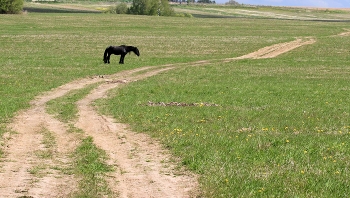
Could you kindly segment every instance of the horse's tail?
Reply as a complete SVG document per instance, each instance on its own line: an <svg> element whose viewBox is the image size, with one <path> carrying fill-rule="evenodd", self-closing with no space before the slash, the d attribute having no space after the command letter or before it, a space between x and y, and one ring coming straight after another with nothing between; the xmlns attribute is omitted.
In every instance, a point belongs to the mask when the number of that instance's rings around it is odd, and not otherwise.
<svg viewBox="0 0 350 198"><path fill-rule="evenodd" d="M104 53L104 55L103 59L104 63L107 63L107 55L110 47L107 47Z"/></svg>

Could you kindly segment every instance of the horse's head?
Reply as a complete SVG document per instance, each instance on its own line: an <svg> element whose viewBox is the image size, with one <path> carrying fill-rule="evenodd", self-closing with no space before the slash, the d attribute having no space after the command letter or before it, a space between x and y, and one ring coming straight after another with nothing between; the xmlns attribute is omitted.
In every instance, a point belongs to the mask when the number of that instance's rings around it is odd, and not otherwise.
<svg viewBox="0 0 350 198"><path fill-rule="evenodd" d="M106 62L107 64L107 57L105 53L103 60L105 64Z"/></svg>
<svg viewBox="0 0 350 198"><path fill-rule="evenodd" d="M137 47L135 47L134 46L133 51L137 56L140 56L140 53Z"/></svg>

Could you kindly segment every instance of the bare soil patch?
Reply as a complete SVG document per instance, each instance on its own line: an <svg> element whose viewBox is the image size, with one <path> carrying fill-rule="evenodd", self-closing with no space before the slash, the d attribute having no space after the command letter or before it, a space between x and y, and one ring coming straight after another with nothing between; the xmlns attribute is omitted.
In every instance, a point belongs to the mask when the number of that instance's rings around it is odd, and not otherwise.
<svg viewBox="0 0 350 198"><path fill-rule="evenodd" d="M350 36L350 30L349 29L345 29L346 31L347 32L343 32L339 34L337 35L339 36Z"/></svg>
<svg viewBox="0 0 350 198"><path fill-rule="evenodd" d="M83 88L91 84L102 82L98 87L91 91L91 93L77 103L79 119L73 124L82 130L87 136L92 136L96 145L107 152L110 159L108 163L114 167L115 171L109 174L107 180L112 191L120 197L198 197L198 189L197 176L188 172L175 170L176 164L170 162L172 158L168 151L163 149L157 141L144 134L130 131L126 124L116 123L113 118L98 113L92 103L97 99L105 97L109 90L121 87L128 83L142 79L175 69L179 66L199 66L209 64L210 60L193 62L174 65L165 65L157 67L143 67L132 70L120 72L116 74L82 79L63 85L51 91L44 93L31 102L31 108L20 112L8 127L10 132L4 135L4 151L6 155L0 162L0 196L5 197L18 197L22 196L43 197L68 197L76 191L77 182L73 175L66 174L62 170L70 165L68 156L76 147L79 141L75 135L68 132L68 126L47 113L45 107L47 102L56 98L63 96L72 90ZM315 39L296 39L295 41L273 45L240 57L218 60L224 62L249 58L272 58L301 46L314 43ZM56 139L53 147L47 148L43 142L43 130L47 131ZM39 155L37 151L44 152L48 151L52 153L52 157L46 159Z"/></svg>

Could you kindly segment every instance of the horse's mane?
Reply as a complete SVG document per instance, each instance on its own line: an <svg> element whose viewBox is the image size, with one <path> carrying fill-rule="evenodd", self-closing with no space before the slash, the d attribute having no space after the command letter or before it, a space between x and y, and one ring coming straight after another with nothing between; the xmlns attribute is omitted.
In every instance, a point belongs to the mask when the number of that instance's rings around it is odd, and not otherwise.
<svg viewBox="0 0 350 198"><path fill-rule="evenodd" d="M130 54L132 50L135 54L136 53L135 50L139 51L138 50L137 47L132 46L120 45L123 47L127 50L129 54Z"/></svg>
<svg viewBox="0 0 350 198"><path fill-rule="evenodd" d="M135 49L137 47L131 46L122 45L119 47L123 47L129 49Z"/></svg>

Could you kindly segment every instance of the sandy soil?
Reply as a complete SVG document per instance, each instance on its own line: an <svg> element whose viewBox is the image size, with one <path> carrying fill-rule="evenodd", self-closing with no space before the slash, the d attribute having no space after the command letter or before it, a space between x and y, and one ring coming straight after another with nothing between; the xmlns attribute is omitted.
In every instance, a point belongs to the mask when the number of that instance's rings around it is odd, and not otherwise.
<svg viewBox="0 0 350 198"><path fill-rule="evenodd" d="M215 61L228 62L240 59L272 58L301 46L314 43L314 38L301 38L291 42L278 44L263 48L257 51L240 57L217 60L207 60L171 65L166 65L155 67L143 67L136 69L122 72L112 75L81 79L61 86L48 92L44 93L31 102L31 108L20 112L8 127L11 132L4 134L4 151L6 155L0 162L0 197L19 197L23 196L32 197L68 197L77 190L77 182L73 175L66 174L62 171L65 167L69 167L70 163L68 155L74 150L79 142L74 133L69 133L67 124L61 122L45 111L46 102L65 95L71 90L80 89L94 83L103 82L97 87L91 93L77 103L79 119L73 124L82 130L85 134L94 138L94 143L100 148L106 151L110 159L108 163L115 167L115 171L107 176L108 185L118 197L133 197L137 198L144 197L175 197L195 197L199 196L198 189L197 176L185 171L175 171L175 165L171 160L170 154L155 140L144 134L130 131L126 124L118 123L112 118L98 113L92 103L97 99L106 97L108 90L120 88L128 83L173 70L180 66L202 66ZM47 148L43 142L45 129L54 136L56 141L54 147ZM53 156L47 159L38 156L38 152L50 151Z"/></svg>

